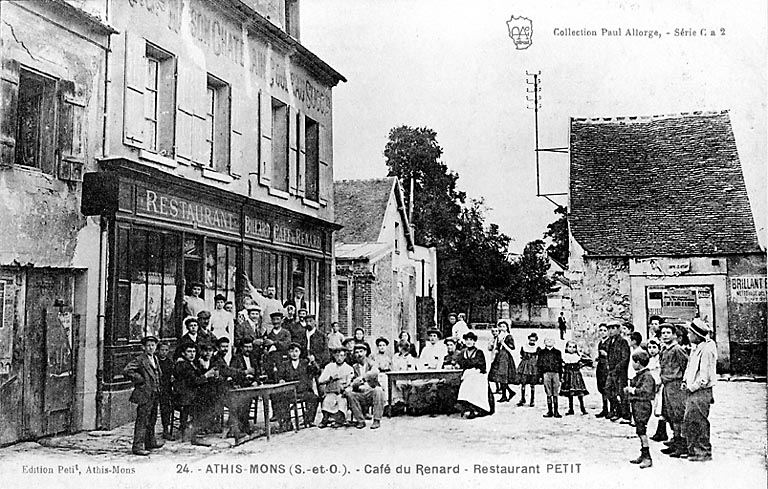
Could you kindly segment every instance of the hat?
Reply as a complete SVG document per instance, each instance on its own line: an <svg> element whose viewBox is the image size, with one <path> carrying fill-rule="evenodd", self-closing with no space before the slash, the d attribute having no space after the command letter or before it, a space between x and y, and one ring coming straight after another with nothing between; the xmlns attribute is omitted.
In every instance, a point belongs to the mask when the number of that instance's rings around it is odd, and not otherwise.
<svg viewBox="0 0 768 489"><path fill-rule="evenodd" d="M529 340L531 338L538 340L538 334L535 332L531 332L528 336Z"/></svg>
<svg viewBox="0 0 768 489"><path fill-rule="evenodd" d="M187 340L182 343L179 348L179 351L184 351L189 348L193 348L193 349L197 350L198 346L193 342L191 340Z"/></svg>
<svg viewBox="0 0 768 489"><path fill-rule="evenodd" d="M477 341L477 336L474 332L470 331L463 335L463 339L472 339L473 341Z"/></svg>
<svg viewBox="0 0 768 489"><path fill-rule="evenodd" d="M189 323L193 322L198 325L198 321L197 317L193 316L187 316L189 317L185 318L183 323L185 327L188 327Z"/></svg>
<svg viewBox="0 0 768 489"><path fill-rule="evenodd" d="M344 348L331 348L330 351L331 355L341 352L341 353L345 353L348 351Z"/></svg>
<svg viewBox="0 0 768 489"><path fill-rule="evenodd" d="M441 333L439 330L435 329L430 329L428 330L427 331L427 336L434 334L438 336L439 339L441 337Z"/></svg>
<svg viewBox="0 0 768 489"><path fill-rule="evenodd" d="M366 344L362 343L355 343L353 347L353 351L356 350L361 349L368 350L369 347Z"/></svg>
<svg viewBox="0 0 768 489"><path fill-rule="evenodd" d="M283 307L286 308L289 306L297 307L294 301L289 299L283 303Z"/></svg>
<svg viewBox="0 0 768 489"><path fill-rule="evenodd" d="M200 310L197 315L198 319L203 318L210 318L211 316L211 312L207 310Z"/></svg>
<svg viewBox="0 0 768 489"><path fill-rule="evenodd" d="M452 312L448 314L448 317L452 317L451 316L455 317L458 315L454 312Z"/></svg>
<svg viewBox="0 0 768 489"><path fill-rule="evenodd" d="M252 303L244 308L248 311L254 310L258 310L261 311L261 307L257 304L256 303Z"/></svg>
<svg viewBox="0 0 768 489"><path fill-rule="evenodd" d="M203 341L198 343L197 347L202 351L203 350L213 350L214 348L212 344L207 341Z"/></svg>
<svg viewBox="0 0 768 489"><path fill-rule="evenodd" d="M230 339L226 336L222 336L216 340L216 345L220 346L221 344L226 343L230 343Z"/></svg>
<svg viewBox="0 0 768 489"><path fill-rule="evenodd" d="M151 341L155 341L153 342L158 343L159 341L157 337L152 335L148 335L148 336L143 337L140 341L142 345L144 345L148 342Z"/></svg>
<svg viewBox="0 0 768 489"><path fill-rule="evenodd" d="M294 290L297 291L301 290L302 291L306 290L305 289L303 286L299 285L297 286L296 286Z"/></svg>
<svg viewBox="0 0 768 489"><path fill-rule="evenodd" d="M284 315L282 311L273 311L275 312L270 313L270 318L281 317L281 319Z"/></svg>
<svg viewBox="0 0 768 489"><path fill-rule="evenodd" d="M345 345L349 343L354 342L354 338L349 337L342 340L342 344Z"/></svg>
<svg viewBox="0 0 768 489"><path fill-rule="evenodd" d="M386 344L387 346L390 343L388 339L384 337L380 337L376 339L375 344L377 345L382 342Z"/></svg>
<svg viewBox="0 0 768 489"><path fill-rule="evenodd" d="M611 320L606 324L607 328L611 329L612 328L617 328L621 326L622 324L623 323L619 320L613 319L615 320Z"/></svg>
<svg viewBox="0 0 768 489"><path fill-rule="evenodd" d="M690 331L692 331L700 337L705 338L711 333L711 328L706 322L699 318L694 318L687 326Z"/></svg>
<svg viewBox="0 0 768 489"><path fill-rule="evenodd" d="M444 339L444 344L446 344L446 346L449 342L452 343L456 344L457 342L457 340L455 338L451 337L446 337L448 338Z"/></svg>
<svg viewBox="0 0 768 489"><path fill-rule="evenodd" d="M300 350L302 349L301 345L299 343L295 342L291 342L290 344L289 342L288 350L290 350L296 348Z"/></svg>

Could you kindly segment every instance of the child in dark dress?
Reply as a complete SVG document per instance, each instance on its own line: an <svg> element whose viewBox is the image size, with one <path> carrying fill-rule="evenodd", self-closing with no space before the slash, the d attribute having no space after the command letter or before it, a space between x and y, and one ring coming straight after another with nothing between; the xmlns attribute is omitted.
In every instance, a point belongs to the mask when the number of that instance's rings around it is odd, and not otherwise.
<svg viewBox="0 0 768 489"><path fill-rule="evenodd" d="M174 363L169 355L170 345L164 341L158 344L157 354L161 371L159 407L160 407L161 419L163 430L163 438L167 440L172 440L171 431L171 422L174 409L173 404L172 382L174 369Z"/></svg>
<svg viewBox="0 0 768 489"><path fill-rule="evenodd" d="M636 432L641 442L641 453L639 457L630 461L634 464L639 464L640 468L647 468L652 466L652 460L650 454L647 433L647 425L652 412L652 402L654 398L656 389L655 380L647 367L650 359L649 354L642 349L633 354L631 358L636 374L629 387L624 387L624 393L627 394L631 403L636 425Z"/></svg>
<svg viewBox="0 0 768 489"><path fill-rule="evenodd" d="M528 335L528 343L522 346L520 352L520 362L517 374L517 383L521 385L521 398L516 406L522 406L526 403L525 392L525 386L530 384L530 407L534 407L535 385L539 383L539 373L537 365L537 359L541 349L536 344L538 340L538 336L534 331Z"/></svg>
<svg viewBox="0 0 768 489"><path fill-rule="evenodd" d="M579 355L576 341L570 340L566 344L563 359L564 364L560 395L568 398L569 402L569 408L565 415L573 415L573 396L578 397L582 415L587 413L584 403L583 397L588 394L582 375L580 371L581 365L581 356Z"/></svg>

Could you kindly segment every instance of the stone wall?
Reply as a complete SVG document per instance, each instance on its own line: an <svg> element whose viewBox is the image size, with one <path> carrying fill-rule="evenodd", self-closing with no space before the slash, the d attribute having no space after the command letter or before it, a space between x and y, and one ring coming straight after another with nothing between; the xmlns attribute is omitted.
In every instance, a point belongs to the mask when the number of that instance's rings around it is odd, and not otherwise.
<svg viewBox="0 0 768 489"><path fill-rule="evenodd" d="M763 253L752 255L737 255L728 257L727 261L728 275L728 315L731 362L731 373L749 373L765 375L766 371L766 327L767 307L765 295L766 257ZM737 284L737 279L745 279L749 280L750 285L742 286ZM750 293L749 298L739 297L739 293L745 290ZM762 287L758 281L748 279L762 277Z"/></svg>

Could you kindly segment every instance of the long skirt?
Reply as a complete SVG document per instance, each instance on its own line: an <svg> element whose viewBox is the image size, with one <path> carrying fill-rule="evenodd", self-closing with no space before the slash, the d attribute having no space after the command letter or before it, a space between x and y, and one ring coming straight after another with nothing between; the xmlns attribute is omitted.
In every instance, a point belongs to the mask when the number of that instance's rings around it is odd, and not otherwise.
<svg viewBox="0 0 768 489"><path fill-rule="evenodd" d="M515 363L511 355L503 348L497 353L497 354L492 363L489 371L488 378L489 382L496 382L504 384L511 384L515 381L517 374Z"/></svg>
<svg viewBox="0 0 768 489"><path fill-rule="evenodd" d="M472 409L479 411L481 415L493 414L495 410L495 403L492 392L488 383L488 378L486 374L482 373L477 369L469 369L464 371L457 400L463 402Z"/></svg>

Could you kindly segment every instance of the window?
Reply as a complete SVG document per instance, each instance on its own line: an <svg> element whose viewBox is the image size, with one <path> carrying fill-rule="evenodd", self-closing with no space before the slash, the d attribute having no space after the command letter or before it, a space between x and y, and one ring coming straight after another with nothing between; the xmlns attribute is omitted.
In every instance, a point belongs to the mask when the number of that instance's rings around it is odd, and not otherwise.
<svg viewBox="0 0 768 489"><path fill-rule="evenodd" d="M264 289L271 285L276 287L276 297L282 301L292 297L293 292L298 285L305 287L305 298L309 314L319 314L320 310L320 300L325 291L320 289L325 284L321 280L320 271L321 263L317 260L295 255L267 251L249 246L245 246L244 268L252 283L257 288Z"/></svg>
<svg viewBox="0 0 768 489"><path fill-rule="evenodd" d="M18 99L16 128L15 163L19 165L38 168L47 173L54 173L55 137L55 113L56 99L55 92L56 80L22 68L19 72Z"/></svg>
<svg viewBox="0 0 768 489"><path fill-rule="evenodd" d="M206 241L206 248L205 271L204 281L205 295L206 303L211 311L214 309L214 299L216 294L222 294L229 300L235 300L235 292L237 265L237 247L211 241Z"/></svg>
<svg viewBox="0 0 768 489"><path fill-rule="evenodd" d="M305 118L305 169L305 177L306 181L305 188L305 197L309 200L317 202L319 198L319 125L317 122L309 118Z"/></svg>
<svg viewBox="0 0 768 489"><path fill-rule="evenodd" d="M288 138L289 118L289 111L287 105L273 98L272 101L272 159L272 187L278 190L288 192L289 164L289 142Z"/></svg>
<svg viewBox="0 0 768 489"><path fill-rule="evenodd" d="M145 52L146 70L143 99L144 103L144 125L145 149L169 157L173 157L174 139L175 85L175 58L170 54L150 44L146 44Z"/></svg>
<svg viewBox="0 0 768 489"><path fill-rule="evenodd" d="M176 336L175 325L176 298L177 294L176 279L179 262L179 236L175 234L121 227L118 232L118 261L117 265L118 283L118 297L116 337L136 341L147 335L154 335L161 338L171 338Z"/></svg>
<svg viewBox="0 0 768 489"><path fill-rule="evenodd" d="M228 84L208 74L206 97L206 108L205 133L206 153L204 161L207 167L216 171L223 172L229 172L230 138L230 89Z"/></svg>
<svg viewBox="0 0 768 489"><path fill-rule="evenodd" d="M398 253L400 252L399 247L400 226L399 222L395 222L394 229L395 229L394 248L395 252Z"/></svg>

